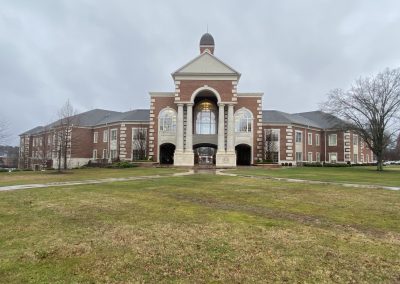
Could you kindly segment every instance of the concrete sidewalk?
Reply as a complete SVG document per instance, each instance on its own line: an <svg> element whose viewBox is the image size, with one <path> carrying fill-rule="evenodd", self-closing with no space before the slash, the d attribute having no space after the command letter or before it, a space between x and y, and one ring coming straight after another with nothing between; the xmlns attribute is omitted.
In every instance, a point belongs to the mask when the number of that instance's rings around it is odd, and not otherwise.
<svg viewBox="0 0 400 284"><path fill-rule="evenodd" d="M377 189L381 189L392 190L396 191L400 190L400 187L387 186L381 185L356 184L350 183L344 183L334 182L320 181L308 180L298 179L284 178L265 176L259 176L247 175L239 174L227 173L222 170L217 170L216 173L217 175L228 176L243 177L250 178L265 179L281 181L297 183L313 184L326 185L337 185L347 187L358 188Z"/></svg>
<svg viewBox="0 0 400 284"><path fill-rule="evenodd" d="M193 169L187 172L177 173L166 175L141 176L134 177L118 178L111 178L91 180L72 181L60 182L55 182L39 184L26 184L20 185L4 186L0 186L0 191L8 191L24 189L40 188L53 187L67 186L80 185L97 184L113 182L124 181L133 181L138 180L155 179L169 177L174 177L185 176L194 174Z"/></svg>

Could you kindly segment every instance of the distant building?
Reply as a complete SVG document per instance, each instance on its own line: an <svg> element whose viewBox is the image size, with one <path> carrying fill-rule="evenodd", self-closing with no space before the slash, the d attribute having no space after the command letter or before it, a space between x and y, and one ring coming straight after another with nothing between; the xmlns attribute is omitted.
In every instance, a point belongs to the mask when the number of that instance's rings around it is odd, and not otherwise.
<svg viewBox="0 0 400 284"><path fill-rule="evenodd" d="M8 146L0 146L0 168L17 168L18 166L19 149L18 147Z"/></svg>
<svg viewBox="0 0 400 284"><path fill-rule="evenodd" d="M72 140L68 150L69 167L73 167L85 164L90 161L135 160L150 159L163 164L173 164L177 166L192 166L198 164L213 164L219 167L234 167L238 165L250 165L262 160L267 160L278 163L290 163L294 165L305 162L354 163L367 163L373 161L373 154L357 134L343 129L343 122L337 118L319 111L291 114L273 110L262 110L262 92L238 92L237 88L241 74L214 55L215 44L212 36L206 32L200 40L200 54L172 74L174 82L174 90L169 92L150 92L150 109L119 112L97 109L82 113L73 118L78 122L70 128ZM38 168L44 166L54 166L57 155L57 122L44 127L37 127L20 135L20 168Z"/></svg>

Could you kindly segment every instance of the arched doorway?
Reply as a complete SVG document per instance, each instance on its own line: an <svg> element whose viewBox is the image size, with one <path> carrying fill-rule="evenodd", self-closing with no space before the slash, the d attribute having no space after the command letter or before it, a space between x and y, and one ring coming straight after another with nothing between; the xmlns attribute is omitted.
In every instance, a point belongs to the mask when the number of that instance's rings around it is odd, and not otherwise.
<svg viewBox="0 0 400 284"><path fill-rule="evenodd" d="M160 146L160 153L159 155L160 159L160 164L172 164L174 163L174 159L175 145L174 145L170 143L165 143L161 145Z"/></svg>
<svg viewBox="0 0 400 284"><path fill-rule="evenodd" d="M237 160L237 165L250 165L251 163L251 148L249 145L245 144L240 144L235 147L235 148Z"/></svg>
<svg viewBox="0 0 400 284"><path fill-rule="evenodd" d="M200 165L210 166L215 165L216 157L216 152L217 146L213 144L205 143L200 143L202 144L197 144L193 147L194 149L194 160L195 164Z"/></svg>

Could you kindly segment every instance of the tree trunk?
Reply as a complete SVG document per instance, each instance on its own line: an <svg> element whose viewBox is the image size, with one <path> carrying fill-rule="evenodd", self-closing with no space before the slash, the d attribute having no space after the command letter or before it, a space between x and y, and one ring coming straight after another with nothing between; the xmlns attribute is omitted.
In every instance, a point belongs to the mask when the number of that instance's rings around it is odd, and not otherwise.
<svg viewBox="0 0 400 284"><path fill-rule="evenodd" d="M380 156L377 156L377 171L383 171L383 164L382 155L378 155Z"/></svg>

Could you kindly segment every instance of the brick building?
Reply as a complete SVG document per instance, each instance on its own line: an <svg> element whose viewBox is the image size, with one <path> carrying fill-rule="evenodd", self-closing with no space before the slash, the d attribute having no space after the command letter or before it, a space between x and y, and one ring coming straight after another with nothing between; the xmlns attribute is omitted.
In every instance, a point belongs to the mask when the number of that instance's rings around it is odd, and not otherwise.
<svg viewBox="0 0 400 284"><path fill-rule="evenodd" d="M200 54L172 74L175 89L170 92L150 92L150 109L119 112L96 109L74 116L75 123L68 129L71 139L67 146L68 166L73 167L85 164L90 161L135 160L149 159L164 164L173 164L177 166L192 166L198 164L214 164L218 167L233 167L237 165L249 165L265 159L273 162L298 164L303 162L360 163L372 162L373 154L355 133L343 130L343 123L337 118L319 111L291 114L273 110L262 110L262 92L238 92L237 88L241 74L214 55L215 44L212 36L206 32L200 39ZM37 127L20 135L20 168L39 168L45 165L54 167L57 161L59 123L55 122L43 127Z"/></svg>

